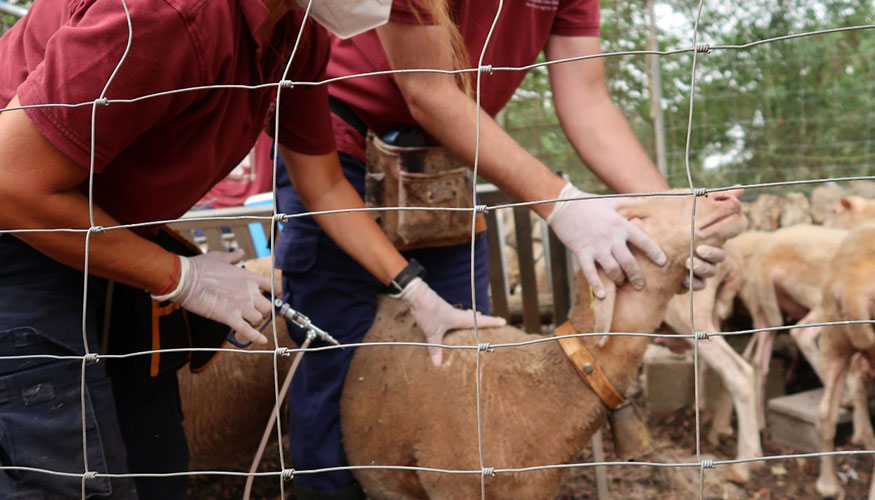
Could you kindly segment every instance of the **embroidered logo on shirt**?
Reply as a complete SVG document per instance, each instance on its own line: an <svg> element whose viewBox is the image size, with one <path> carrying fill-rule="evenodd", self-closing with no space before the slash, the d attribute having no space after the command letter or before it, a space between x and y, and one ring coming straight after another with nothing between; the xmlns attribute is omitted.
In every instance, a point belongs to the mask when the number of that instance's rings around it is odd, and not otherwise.
<svg viewBox="0 0 875 500"><path fill-rule="evenodd" d="M554 11L558 9L559 4L559 0L526 0L526 6L537 10Z"/></svg>

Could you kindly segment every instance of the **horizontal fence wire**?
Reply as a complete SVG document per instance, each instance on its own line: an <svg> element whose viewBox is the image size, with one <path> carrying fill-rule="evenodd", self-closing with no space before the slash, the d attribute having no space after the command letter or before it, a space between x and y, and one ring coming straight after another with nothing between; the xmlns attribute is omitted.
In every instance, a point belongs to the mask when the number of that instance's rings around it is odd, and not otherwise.
<svg viewBox="0 0 875 500"><path fill-rule="evenodd" d="M480 115L479 110L481 79L496 72L507 71L526 71L536 68L593 59L639 55L671 56L691 53L690 109L685 152L685 167L689 189L655 193L634 193L584 196L572 200L667 196L687 196L692 197L690 258L694 255L696 202L699 197L739 188L757 189L867 180L875 180L875 176L856 176L760 183L709 188L694 186L689 157L695 96L697 56L722 51L748 50L768 44L807 37L831 35L875 28L873 24L811 31L758 40L739 45L713 45L698 42L698 31L704 0L698 4L690 47L661 51L618 51L573 57L513 67L486 65L485 57L492 35L502 13L503 2L499 0L495 16L480 55L477 67L454 70L427 68L380 71L349 75L309 82L290 81L286 79L302 35L300 30L280 81L258 85L212 85L181 88L125 99L109 99L105 97L130 48L133 27L125 0L119 0L127 16L129 32L126 49L100 95L93 100L79 103L59 103L8 107L0 112L53 107L92 107L91 159L88 184L89 228L36 228L0 229L0 235L54 232L83 233L85 237L82 332L85 352L82 356L37 355L3 356L3 359L48 359L81 361L80 402L82 410L83 473L74 473L11 465L0 466L0 470L23 471L68 477L82 478L81 497L86 498L86 481L101 477L247 476L280 478L280 484L294 476L337 471L375 470L393 470L481 476L481 497L486 498L485 477L494 475L523 473L543 470L585 468L605 466L700 468L700 497L704 497L704 469L735 464L833 456L872 455L874 450L856 450L768 456L729 460L702 459L700 444L699 399L698 376L695 377L696 462L595 462L545 465L521 468L503 468L484 463L481 419L480 356L495 349L524 347L554 341L557 337L544 337L522 342L489 344L481 342L475 316L475 345L434 344L423 342L366 342L301 349L280 347L276 329L272 327L274 349L187 348L148 350L124 354L101 354L89 352L85 314L87 305L90 243L104 232L120 229L133 229L176 222L221 221L285 221L299 217L357 212L416 210L470 212L472 216L471 256L473 261L476 214L490 211L557 203L557 199L455 208L405 207L368 208L316 211L297 214L278 213L275 203L272 216L191 217L103 227L95 224L93 194L95 141L97 134L97 110L101 107L136 103L179 93L215 89L234 89L242 91L276 88L276 137L279 124L279 103L283 90L299 86L319 86L350 79L409 73L428 73L450 75L475 74L477 79L475 98L478 105L475 111L476 123L474 174L478 171L480 151ZM381 465L347 466L308 470L286 469L281 444L278 451L282 470L268 472L196 471L169 473L108 474L89 470L85 421L85 374L87 365L109 359L124 359L161 353L192 352L222 352L252 355L269 355L275 357L273 370L275 397L279 403L277 358L300 352L313 352L356 347L436 347L448 350L474 350L476 354L476 396L479 470L459 470L412 466ZM861 320L812 323L721 332L700 332L691 324L691 334L662 334L647 332L601 332L573 334L569 337L611 336L670 337L694 340L694 369L699 373L698 343L711 337L755 334L770 331L875 323ZM270 235L272 264L274 258L275 224ZM276 161L274 157L273 174L273 192L276 200ZM694 317L693 294L690 294L691 323ZM277 436L282 442L282 429L277 418ZM472 300L475 294L473 267L471 273ZM270 323L275 326L277 313L273 310ZM304 19L309 16L311 0L307 4ZM271 299L275 299L276 291L272 283Z"/></svg>

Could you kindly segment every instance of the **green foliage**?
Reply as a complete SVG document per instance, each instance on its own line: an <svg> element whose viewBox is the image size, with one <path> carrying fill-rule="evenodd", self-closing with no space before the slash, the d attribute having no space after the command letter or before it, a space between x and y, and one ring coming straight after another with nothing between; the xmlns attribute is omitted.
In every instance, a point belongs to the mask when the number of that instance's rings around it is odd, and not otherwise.
<svg viewBox="0 0 875 500"><path fill-rule="evenodd" d="M872 58L875 54L875 31L865 30L820 35L765 44L743 50L718 50L697 56L697 81L690 158L695 184L708 186L855 175L871 175L873 103L875 99ZM774 37L829 28L868 24L875 13L871 0L738 0L728 3L705 2L699 29L699 41L717 45L738 45ZM502 117L511 134L552 168L564 170L587 189L605 189L583 166L563 135L553 111L546 69L532 71ZM691 57L690 53L660 57L669 179L673 186L686 186L684 159L690 93ZM648 62L645 56L618 56L604 59L609 88L616 104L623 110L638 138L653 159L655 152ZM605 52L646 49L648 22L644 2L602 1L602 45ZM664 50L691 47L696 2L673 2L657 5L657 12L674 14L657 19L659 49Z"/></svg>

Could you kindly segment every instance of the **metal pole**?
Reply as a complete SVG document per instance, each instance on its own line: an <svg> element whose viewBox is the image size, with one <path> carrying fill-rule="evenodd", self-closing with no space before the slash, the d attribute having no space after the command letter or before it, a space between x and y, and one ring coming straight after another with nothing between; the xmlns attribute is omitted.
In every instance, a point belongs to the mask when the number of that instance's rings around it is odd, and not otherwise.
<svg viewBox="0 0 875 500"><path fill-rule="evenodd" d="M12 15L20 18L25 16L27 14L28 10L25 8L11 4L6 2L0 1L0 13Z"/></svg>
<svg viewBox="0 0 875 500"><path fill-rule="evenodd" d="M661 84L661 73L658 55L649 55L649 59L651 76L650 80L651 108L653 123L657 165L657 169L664 178L668 179L668 169L667 165L664 123L664 115L661 103L662 99ZM658 51L655 15L654 10L654 0L646 0L649 17L649 34L647 39L648 51Z"/></svg>

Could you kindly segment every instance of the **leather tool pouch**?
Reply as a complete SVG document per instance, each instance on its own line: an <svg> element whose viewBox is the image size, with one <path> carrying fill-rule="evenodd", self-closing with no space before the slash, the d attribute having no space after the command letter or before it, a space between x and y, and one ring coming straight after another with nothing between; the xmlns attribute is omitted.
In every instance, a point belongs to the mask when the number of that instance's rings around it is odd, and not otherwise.
<svg viewBox="0 0 875 500"><path fill-rule="evenodd" d="M474 206L472 195L472 180L469 168L461 162L453 158L444 147L404 147L388 145L370 131L367 137L367 163L365 201L367 207L435 207L470 208ZM463 211L400 210L372 212L377 222L392 243L400 250L404 250L432 246L447 246L469 242L471 237L471 213Z"/></svg>
<svg viewBox="0 0 875 500"><path fill-rule="evenodd" d="M112 287L110 321L108 331L108 353L113 354L123 354L164 349L184 349L195 347L219 348L224 342L230 327L187 311L176 304L169 302L159 303L153 300L148 292L116 282ZM131 368L137 391L148 393L151 381L164 374L175 372L188 363L192 372L201 371L217 353L216 351L178 351L174 352L157 352L134 356L124 361ZM162 248L183 256L193 256L201 253L199 249L172 229L162 226L156 241Z"/></svg>

